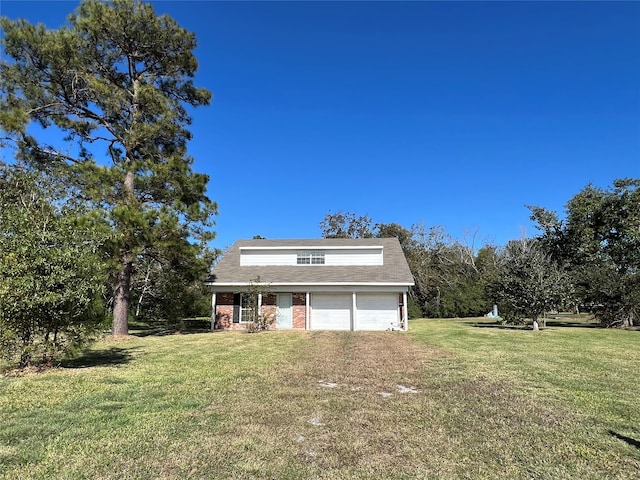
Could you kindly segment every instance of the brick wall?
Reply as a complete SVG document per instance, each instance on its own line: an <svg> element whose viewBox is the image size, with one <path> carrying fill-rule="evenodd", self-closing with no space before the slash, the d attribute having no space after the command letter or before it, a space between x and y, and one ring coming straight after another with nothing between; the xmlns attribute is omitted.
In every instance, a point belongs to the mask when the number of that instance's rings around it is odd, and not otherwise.
<svg viewBox="0 0 640 480"><path fill-rule="evenodd" d="M231 292L221 292L216 294L216 316L215 329L245 329L246 323L233 323L234 294ZM306 293L292 293L292 328L305 330L306 320ZM264 296L262 300L262 314L272 320L271 328L275 328L276 306L276 294L270 294Z"/></svg>
<svg viewBox="0 0 640 480"><path fill-rule="evenodd" d="M216 307L216 314L215 329L222 329L231 328L233 324L233 304L229 305L219 305L219 303Z"/></svg>
<svg viewBox="0 0 640 480"><path fill-rule="evenodd" d="M275 328L276 316L276 306L274 305L264 305L263 303L262 307L262 311L263 319L269 322L270 326L270 328Z"/></svg>
<svg viewBox="0 0 640 480"><path fill-rule="evenodd" d="M292 314L293 325L291 326L295 329L305 329L306 321L306 293L293 293L292 296L293 309Z"/></svg>
<svg viewBox="0 0 640 480"><path fill-rule="evenodd" d="M222 292L216 294L216 302L215 329L224 329L233 328L233 304L234 296L233 292Z"/></svg>

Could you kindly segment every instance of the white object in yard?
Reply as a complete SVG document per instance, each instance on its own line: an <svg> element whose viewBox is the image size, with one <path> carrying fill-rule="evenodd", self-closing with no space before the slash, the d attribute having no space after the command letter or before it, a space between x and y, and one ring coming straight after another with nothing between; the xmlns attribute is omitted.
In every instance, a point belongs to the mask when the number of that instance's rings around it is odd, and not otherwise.
<svg viewBox="0 0 640 480"><path fill-rule="evenodd" d="M410 393L417 394L418 392L418 390L414 388L401 385L397 385L398 392L401 393Z"/></svg>
<svg viewBox="0 0 640 480"><path fill-rule="evenodd" d="M497 305L494 304L493 307L492 311L485 315L486 318L499 318Z"/></svg>

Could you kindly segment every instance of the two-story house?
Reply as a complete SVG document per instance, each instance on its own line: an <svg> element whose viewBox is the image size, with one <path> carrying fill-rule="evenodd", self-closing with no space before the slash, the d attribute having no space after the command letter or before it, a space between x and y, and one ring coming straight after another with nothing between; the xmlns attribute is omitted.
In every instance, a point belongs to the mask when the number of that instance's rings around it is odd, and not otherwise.
<svg viewBox="0 0 640 480"><path fill-rule="evenodd" d="M278 329L333 330L407 330L407 291L414 281L397 238L370 238L365 239L241 240L236 242L218 263L205 283L212 287L212 327L229 329L243 327L249 320L249 292L258 284L266 293L259 296L258 307L265 315L272 313L275 321L274 327Z"/></svg>

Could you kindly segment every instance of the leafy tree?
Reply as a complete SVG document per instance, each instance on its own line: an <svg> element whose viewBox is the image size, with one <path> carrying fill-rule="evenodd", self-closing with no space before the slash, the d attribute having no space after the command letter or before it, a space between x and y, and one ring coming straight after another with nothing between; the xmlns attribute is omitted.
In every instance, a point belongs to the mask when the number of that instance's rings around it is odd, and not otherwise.
<svg viewBox="0 0 640 480"><path fill-rule="evenodd" d="M61 190L44 176L21 168L0 163L0 296L0 350L5 357L23 367L37 360L51 365L57 354L87 341L103 318L102 289L105 264L100 253L100 239L97 234L100 230L86 213L70 206L61 195Z"/></svg>
<svg viewBox="0 0 640 480"><path fill-rule="evenodd" d="M491 288L504 318L511 322L519 322L531 317L535 330L538 326L538 319L542 318L543 327L545 323L544 314L566 304L570 297L571 291L569 279L565 273L543 250L540 244L536 240L523 239L509 241L499 256L497 272Z"/></svg>
<svg viewBox="0 0 640 480"><path fill-rule="evenodd" d="M376 225L376 232L375 236L379 238L397 238L406 255L408 249L411 247L413 234L411 230L407 229L396 223L391 223L387 224L381 223Z"/></svg>
<svg viewBox="0 0 640 480"><path fill-rule="evenodd" d="M396 223L381 223L376 225L375 237L382 238L397 238L400 244L408 264L413 275L413 263L414 243L412 231ZM420 299L416 293L420 287L414 285L409 289L407 310L409 319L419 318L423 316L422 308ZM414 282L416 282L415 275Z"/></svg>
<svg viewBox="0 0 640 480"><path fill-rule="evenodd" d="M333 214L327 213L320 224L323 238L370 238L374 236L372 228L372 219L367 215L357 217L355 213L339 211Z"/></svg>
<svg viewBox="0 0 640 480"><path fill-rule="evenodd" d="M151 5L134 0L84 0L65 26L53 31L21 20L0 19L4 33L3 44L7 60L0 64L2 91L0 99L0 126L6 134L3 140L16 146L18 158L50 171L53 167L75 186L80 200L107 210L111 233L108 248L112 264L113 334L127 334L131 280L137 259L153 245L163 252L190 248L191 243L205 242L213 237L208 230L217 207L206 195L207 176L193 172L186 147L191 135L188 129L191 119L185 107L207 105L211 96L207 90L195 87L192 79L198 66L193 51L196 45L195 37L166 15L157 16ZM61 134L55 145L46 144L31 133L32 122Z"/></svg>
<svg viewBox="0 0 640 480"><path fill-rule="evenodd" d="M132 299L135 306L135 318L142 321L151 322L177 323L184 317L209 316L211 309L210 294L202 281L202 272L206 271L213 261L213 256L218 252L208 250L202 251L195 245L188 249L175 250L171 256L169 251L162 255L158 255L153 252L147 252L138 259L138 267L132 278Z"/></svg>
<svg viewBox="0 0 640 480"><path fill-rule="evenodd" d="M485 291L487 276L483 265L478 263L472 241L454 241L442 226L427 227L418 224L411 227L411 238L405 249L405 254L414 277L415 285L412 289L412 297L420 304L423 316L434 317L457 317L482 315L486 312L490 304Z"/></svg>
<svg viewBox="0 0 640 480"><path fill-rule="evenodd" d="M412 290L412 294L420 305L424 316L441 317L442 313L440 308L442 296L442 282L440 282L438 267L440 255L449 241L449 237L444 229L438 226L428 228L422 224L416 224L411 227L412 237L411 245L406 251L408 252L407 259L414 278L415 285Z"/></svg>
<svg viewBox="0 0 640 480"><path fill-rule="evenodd" d="M605 190L589 185L571 199L566 206L566 218L561 221L556 213L540 207L529 207L532 212L531 217L542 231L540 241L553 258L565 265L571 273L571 277L582 305L595 312L600 321L606 325L631 326L638 323L640 316L640 179L621 179L615 181L613 187Z"/></svg>

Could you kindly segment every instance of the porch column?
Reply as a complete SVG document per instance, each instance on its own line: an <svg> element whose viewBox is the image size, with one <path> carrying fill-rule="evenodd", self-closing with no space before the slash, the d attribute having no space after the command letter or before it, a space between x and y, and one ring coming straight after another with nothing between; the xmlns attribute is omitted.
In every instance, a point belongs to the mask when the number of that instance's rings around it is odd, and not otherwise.
<svg viewBox="0 0 640 480"><path fill-rule="evenodd" d="M261 320L262 320L262 293L258 293L257 304L258 312L258 319Z"/></svg>
<svg viewBox="0 0 640 480"><path fill-rule="evenodd" d="M355 332L357 325L357 297L356 292L352 292L352 315L351 330Z"/></svg>
<svg viewBox="0 0 640 480"><path fill-rule="evenodd" d="M211 302L212 310L211 320L210 331L214 331L215 327L216 313L216 294L214 291L212 294L212 298Z"/></svg>
<svg viewBox="0 0 640 480"><path fill-rule="evenodd" d="M407 298L408 300L407 291L403 292L403 319L404 331L408 331L408 307Z"/></svg>
<svg viewBox="0 0 640 480"><path fill-rule="evenodd" d="M306 291L305 308L305 330L309 330L310 307L310 293Z"/></svg>

